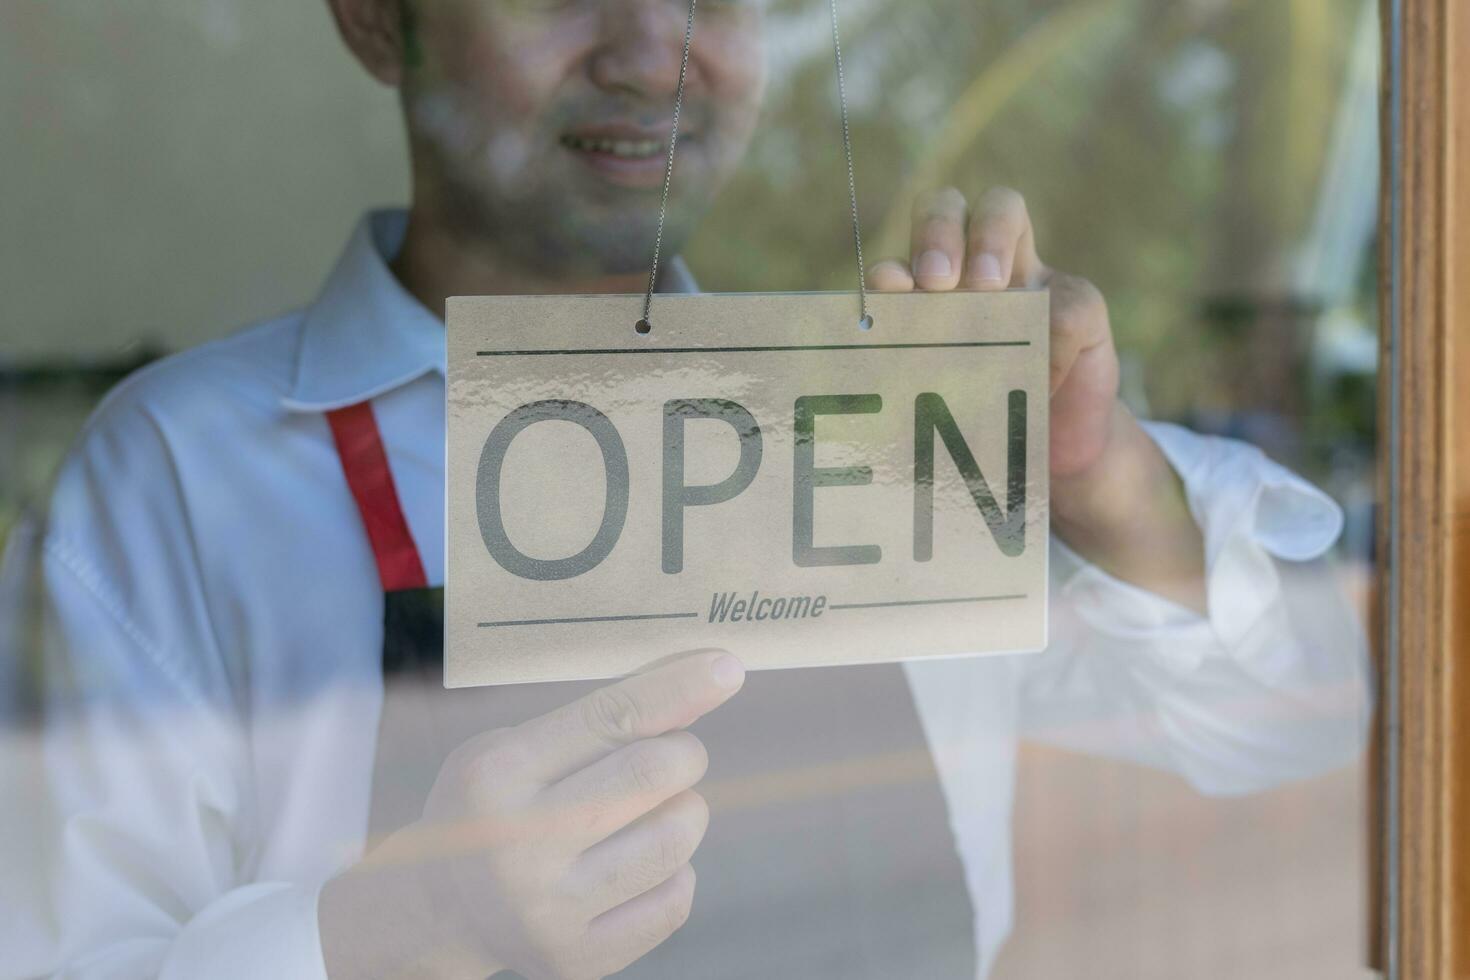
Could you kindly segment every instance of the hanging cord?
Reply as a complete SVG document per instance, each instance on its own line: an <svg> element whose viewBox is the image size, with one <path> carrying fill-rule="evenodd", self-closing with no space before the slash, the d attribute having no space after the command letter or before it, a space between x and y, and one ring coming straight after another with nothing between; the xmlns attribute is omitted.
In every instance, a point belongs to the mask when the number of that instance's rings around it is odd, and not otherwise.
<svg viewBox="0 0 1470 980"><path fill-rule="evenodd" d="M637 332L644 334L651 332L651 307L659 269L662 242L671 187L678 131L694 29L697 0L690 0L690 4L672 122L671 133L667 156L665 176L653 255L653 260L643 306L643 315L636 325Z"/></svg>
<svg viewBox="0 0 1470 980"><path fill-rule="evenodd" d="M636 325L637 332L645 334L652 330L651 308L659 271L662 243L671 189L674 161L694 28L697 0L690 0L680 72L676 94L664 182L652 262L643 308L643 315ZM843 142L847 169L860 304L859 326L866 330L874 324L867 310L866 276L862 248L862 238L856 189L855 169L841 48L837 0L830 0L830 4Z"/></svg>
<svg viewBox="0 0 1470 980"><path fill-rule="evenodd" d="M867 311L867 299L866 278L862 249L862 239L856 189L854 157L850 131L848 104L846 96L837 6L837 0L830 1L838 91L841 113L842 132L847 168L860 300L860 328L867 330L873 325Z"/></svg>

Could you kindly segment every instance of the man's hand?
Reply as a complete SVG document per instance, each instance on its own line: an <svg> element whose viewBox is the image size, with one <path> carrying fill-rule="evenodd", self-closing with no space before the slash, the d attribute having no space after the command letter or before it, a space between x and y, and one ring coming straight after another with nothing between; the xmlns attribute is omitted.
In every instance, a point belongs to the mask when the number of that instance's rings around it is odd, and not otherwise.
<svg viewBox="0 0 1470 980"><path fill-rule="evenodd" d="M1051 510L1054 531L1084 556L1118 576L1201 612L1206 608L1203 544L1178 480L1159 450L1119 400L1119 366L1104 295L1089 281L1050 269L1039 257L1032 222L1022 195L1004 187L989 191L972 206L961 192L951 187L919 198L914 207L910 261L883 260L869 272L874 289L884 291L1002 290L1008 288L1049 288L1051 292L1050 438Z"/></svg>
<svg viewBox="0 0 1470 980"><path fill-rule="evenodd" d="M730 698L743 684L744 668L728 654L704 651L598 690L545 716L468 740L451 754L438 775L420 821L389 839L323 890L319 911L324 953L331 976L488 976L507 968L534 980L599 978L625 968L667 939L688 917L696 881L689 862L704 834L709 816L706 802L692 788L704 775L708 760L702 743L683 729Z"/></svg>

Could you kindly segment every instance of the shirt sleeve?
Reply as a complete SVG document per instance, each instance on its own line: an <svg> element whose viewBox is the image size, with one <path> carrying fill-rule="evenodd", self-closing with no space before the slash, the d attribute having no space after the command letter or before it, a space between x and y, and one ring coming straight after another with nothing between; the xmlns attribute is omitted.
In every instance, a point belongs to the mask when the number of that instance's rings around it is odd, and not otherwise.
<svg viewBox="0 0 1470 980"><path fill-rule="evenodd" d="M37 642L42 678L39 729L13 732L8 753L25 787L0 803L5 832L0 834L0 949L0 978L47 976L127 978L325 977L316 919L317 883L255 881L250 764L238 678L215 644L191 555L186 506L170 486L166 447L144 415L128 411L90 434L63 469L38 557L43 606Z"/></svg>
<svg viewBox="0 0 1470 980"><path fill-rule="evenodd" d="M1327 553L1342 530L1342 512L1328 496L1247 445L1227 439L1200 436L1175 426L1148 423L1147 430L1179 475L1205 544L1208 615L1204 616L1117 579L1054 540L1051 546L1052 646L1026 666L1021 686L1023 730L1031 738L1175 770L1204 792L1224 794L1249 792L1344 765L1360 752L1366 737L1370 701L1365 635Z"/></svg>

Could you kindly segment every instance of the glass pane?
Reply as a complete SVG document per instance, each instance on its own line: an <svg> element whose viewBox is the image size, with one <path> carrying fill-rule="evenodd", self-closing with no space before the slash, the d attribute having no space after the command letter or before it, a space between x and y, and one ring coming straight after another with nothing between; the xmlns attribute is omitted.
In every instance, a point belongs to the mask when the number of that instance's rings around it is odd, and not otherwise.
<svg viewBox="0 0 1470 980"><path fill-rule="evenodd" d="M334 0L327 4L156 1L133 10L59 0L0 7L0 116L8 217L0 231L0 715L0 975L394 975L648 976L1365 978L1372 919L1368 662L1377 466L1378 4L1365 0L837 0L845 100L838 95L831 6L819 0L705 0L694 18L666 222L659 212L689 9L684 0ZM697 659L646 676L637 700L593 701L603 681L444 692L438 666L445 560L443 299L454 295L641 293L659 240L662 293L846 292L890 292L1048 288L1052 317L1050 419L1050 494L1033 479L1028 545L1047 554L1049 647L1036 653L749 673L728 705ZM968 485L962 449L978 423L959 412L935 456L931 493L967 507L970 522L937 547L972 546L980 579L1006 564L998 540L1005 452L978 449ZM582 532L565 510L602 496L602 477L551 478L521 515L561 545ZM894 374L883 412L893 416L964 372L961 353ZM877 567L905 580L911 497L924 485L917 461L875 478L903 488L899 535ZM862 467L861 420L824 420L833 441L810 465ZM791 552L753 561L732 542L731 589L789 568ZM870 533L820 518L854 483L817 488L816 536ZM834 355L810 362L811 395L864 395L842 389ZM899 656L932 651L945 612L928 608ZM706 395L761 401L755 368ZM791 468L771 450L758 472L791 501ZM735 455L689 469L713 488ZM586 372L567 394L593 402L602 380ZM647 626L648 664L676 654ZM769 446L781 444L786 418L760 418ZM841 645L814 634L814 660L842 656ZM882 321L857 344L903 341ZM713 515L737 492L687 505ZM799 504L767 518L785 534Z"/></svg>

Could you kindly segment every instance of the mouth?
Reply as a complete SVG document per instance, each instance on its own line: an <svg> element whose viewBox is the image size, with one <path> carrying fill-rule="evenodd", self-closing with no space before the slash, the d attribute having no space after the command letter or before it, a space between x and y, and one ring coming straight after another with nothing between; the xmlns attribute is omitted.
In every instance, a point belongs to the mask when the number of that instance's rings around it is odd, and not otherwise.
<svg viewBox="0 0 1470 980"><path fill-rule="evenodd" d="M623 125L610 125L582 129L562 134L560 145L601 178L617 186L636 189L650 189L662 186L666 169L669 126L653 129ZM690 136L680 133L681 151Z"/></svg>
<svg viewBox="0 0 1470 980"><path fill-rule="evenodd" d="M660 140L646 139L629 139L598 137L586 137L573 134L566 134L561 139L562 146L580 153L608 155L618 159L635 160L644 160L655 157L661 158L665 157L666 143Z"/></svg>

